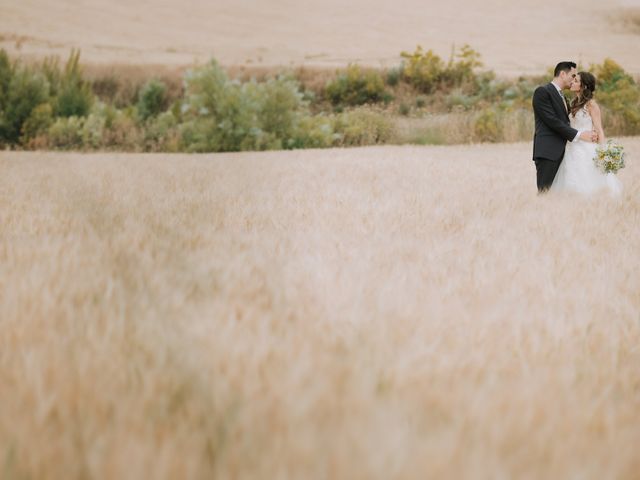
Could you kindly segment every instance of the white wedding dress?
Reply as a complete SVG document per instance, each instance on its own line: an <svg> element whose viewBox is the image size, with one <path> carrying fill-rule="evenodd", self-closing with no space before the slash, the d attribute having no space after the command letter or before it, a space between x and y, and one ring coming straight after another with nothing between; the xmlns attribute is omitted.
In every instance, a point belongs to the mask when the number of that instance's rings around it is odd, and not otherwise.
<svg viewBox="0 0 640 480"><path fill-rule="evenodd" d="M622 184L614 173L603 174L595 165L593 159L596 155L597 144L578 139L572 142L567 142L565 154L550 189L552 191L573 191L585 194L590 194L606 188L612 196L619 196L622 191ZM583 108L577 112L575 116L570 115L570 125L577 130L592 130L593 126L592 120L587 110Z"/></svg>

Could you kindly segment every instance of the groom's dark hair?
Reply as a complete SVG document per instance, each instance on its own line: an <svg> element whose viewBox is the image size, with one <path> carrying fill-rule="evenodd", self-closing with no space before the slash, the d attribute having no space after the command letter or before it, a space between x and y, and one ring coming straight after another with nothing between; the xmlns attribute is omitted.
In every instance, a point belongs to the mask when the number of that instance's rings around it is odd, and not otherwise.
<svg viewBox="0 0 640 480"><path fill-rule="evenodd" d="M568 61L564 61L557 64L554 70L554 77L558 77L561 71L562 72L563 71L568 72L573 68L577 67L576 63Z"/></svg>

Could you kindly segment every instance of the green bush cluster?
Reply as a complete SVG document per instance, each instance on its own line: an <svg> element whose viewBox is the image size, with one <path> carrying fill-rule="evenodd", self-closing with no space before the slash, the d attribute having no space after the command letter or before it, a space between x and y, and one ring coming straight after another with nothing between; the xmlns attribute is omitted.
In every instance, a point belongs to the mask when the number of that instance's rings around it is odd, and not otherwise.
<svg viewBox="0 0 640 480"><path fill-rule="evenodd" d="M29 146L36 148L48 148L66 150L119 150L136 151L144 149L142 132L135 119L125 112L97 102L93 107L88 116L84 117L80 116L58 117L54 120L44 134L38 135L33 138Z"/></svg>
<svg viewBox="0 0 640 480"><path fill-rule="evenodd" d="M479 53L468 45L464 45L459 52L453 51L450 59L447 63L439 56L431 50L424 51L419 44L413 53L404 52L400 53L404 60L402 66L402 77L417 90L428 95L438 89L446 89L457 86L466 85L476 88L477 77L474 70L482 66Z"/></svg>
<svg viewBox="0 0 640 480"><path fill-rule="evenodd" d="M207 66L189 73L186 79L186 95L182 114L184 121L180 127L182 146L186 151L199 152L331 147L384 143L391 135L391 123L383 114L362 108L336 114L311 116L298 80L288 76L281 76L259 83L253 80L243 83L229 79L217 62L213 61Z"/></svg>
<svg viewBox="0 0 640 480"><path fill-rule="evenodd" d="M229 79L223 70L214 59L205 67L189 72L186 78L186 95L182 110L184 122L181 128L183 146L190 152L257 150L292 148L300 144L298 132L303 117L308 116L307 104L304 100L297 81L291 77L282 76L259 83L254 80L243 83Z"/></svg>
<svg viewBox="0 0 640 480"><path fill-rule="evenodd" d="M55 124L54 118L81 117L88 115L93 101L93 95L87 82L83 80L79 62L79 51L73 51L63 70L59 68L56 60L48 59L40 67L26 66L10 62L5 51L0 51L0 143L12 145L20 143L24 145L28 144L36 137Z"/></svg>
<svg viewBox="0 0 640 480"><path fill-rule="evenodd" d="M402 142L435 143L497 142L529 139L532 133L531 97L535 87L549 79L545 77L524 76L516 79L499 79L491 71L477 71L481 65L478 53L465 45L446 62L433 52L418 47L413 54L402 53L404 60L399 67L386 71L361 68L355 64L329 79L310 78L290 73L239 80L233 78L215 61L185 73L181 79L165 76L150 79L140 75L120 78L111 71L107 76L89 81L83 76L78 51L73 51L63 67L54 57L37 64L24 64L12 60L0 49L0 148L59 149L188 152L207 152L352 146ZM603 108L605 129L608 136L640 133L640 84L613 60L607 59L602 64L590 66L598 80L597 98Z"/></svg>
<svg viewBox="0 0 640 480"><path fill-rule="evenodd" d="M329 98L333 105L342 105L353 106L382 101L385 97L385 86L383 78L379 72L371 70L366 71L362 69L357 65L349 65L345 72L340 74L326 85L325 94Z"/></svg>
<svg viewBox="0 0 640 480"><path fill-rule="evenodd" d="M605 109L605 128L606 132L613 131L619 134L638 134L640 130L640 85L619 65L611 59L605 59L601 65L592 65L592 70L597 79L596 99Z"/></svg>
<svg viewBox="0 0 640 480"><path fill-rule="evenodd" d="M339 136L337 145L342 146L357 146L381 144L392 143L396 137L394 124L388 116L380 113L368 108L362 108L342 113L334 119L334 129Z"/></svg>

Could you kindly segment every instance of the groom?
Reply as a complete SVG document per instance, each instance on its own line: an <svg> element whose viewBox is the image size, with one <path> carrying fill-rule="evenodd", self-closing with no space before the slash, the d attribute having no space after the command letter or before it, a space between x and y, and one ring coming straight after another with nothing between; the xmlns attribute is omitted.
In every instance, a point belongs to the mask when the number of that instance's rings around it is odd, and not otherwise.
<svg viewBox="0 0 640 480"><path fill-rule="evenodd" d="M533 150L533 159L536 166L538 192L542 193L550 188L564 156L567 141L574 141L579 139L590 142L597 142L597 133L590 131L578 131L570 126L568 106L563 95L562 90L570 87L576 76L576 63L564 61L557 64L554 70L554 77L551 82L536 89L534 93L532 102L535 120L535 130Z"/></svg>

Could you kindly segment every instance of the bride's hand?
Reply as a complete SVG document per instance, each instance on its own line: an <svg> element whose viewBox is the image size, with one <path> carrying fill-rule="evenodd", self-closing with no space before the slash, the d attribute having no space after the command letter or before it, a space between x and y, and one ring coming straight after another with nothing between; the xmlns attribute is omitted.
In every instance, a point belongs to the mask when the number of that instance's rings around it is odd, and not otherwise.
<svg viewBox="0 0 640 480"><path fill-rule="evenodd" d="M586 142L590 142L595 143L597 140L597 134L593 131L585 131L581 133L579 138L584 141Z"/></svg>

